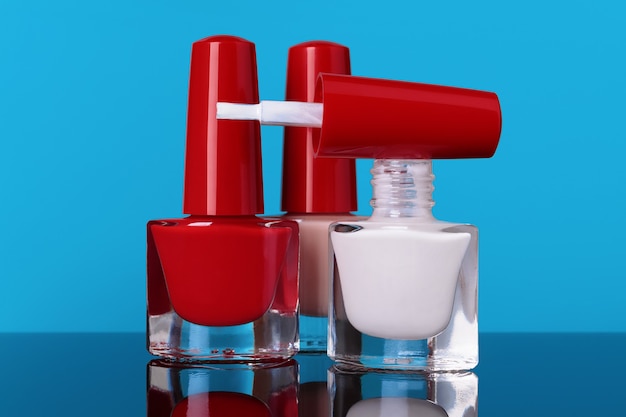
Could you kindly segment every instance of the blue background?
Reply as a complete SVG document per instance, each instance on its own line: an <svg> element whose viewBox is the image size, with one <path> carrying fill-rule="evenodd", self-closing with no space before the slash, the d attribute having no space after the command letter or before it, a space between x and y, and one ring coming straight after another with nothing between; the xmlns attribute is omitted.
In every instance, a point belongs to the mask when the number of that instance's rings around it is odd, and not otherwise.
<svg viewBox="0 0 626 417"><path fill-rule="evenodd" d="M145 224L149 219L180 216L190 43L207 35L227 33L247 38L257 44L260 92L263 99L281 99L284 95L286 52L290 45L313 39L331 40L351 47L353 74L451 85L494 91L500 96L504 119L500 148L492 160L436 161L435 215L444 220L472 222L480 227L480 322L482 331L611 331L626 331L625 168L626 135L624 129L626 85L626 9L619 1L431 2L320 1L310 2L120 1L1 1L0 6L0 326L0 332L143 331L145 320ZM263 127L266 213L279 213L282 128ZM370 213L369 159L358 163L359 213Z"/></svg>

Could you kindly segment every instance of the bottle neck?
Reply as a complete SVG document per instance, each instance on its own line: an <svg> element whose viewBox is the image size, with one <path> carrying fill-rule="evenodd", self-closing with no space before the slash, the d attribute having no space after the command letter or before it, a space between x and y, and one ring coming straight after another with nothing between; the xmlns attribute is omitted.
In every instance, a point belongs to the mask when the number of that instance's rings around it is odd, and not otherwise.
<svg viewBox="0 0 626 417"><path fill-rule="evenodd" d="M412 218L418 220L433 220L432 209L434 202L432 198L434 176L432 172L432 161L419 159L413 160L400 160L376 159L371 172L373 176L371 182L373 189L373 196L370 203L373 209L372 219L389 218Z"/></svg>

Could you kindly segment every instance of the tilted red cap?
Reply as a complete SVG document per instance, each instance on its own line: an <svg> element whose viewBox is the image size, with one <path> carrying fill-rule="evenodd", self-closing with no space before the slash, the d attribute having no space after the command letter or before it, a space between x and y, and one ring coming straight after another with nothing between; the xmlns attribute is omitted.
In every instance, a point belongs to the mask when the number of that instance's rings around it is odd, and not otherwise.
<svg viewBox="0 0 626 417"><path fill-rule="evenodd" d="M321 74L317 80L315 101L323 103L323 123L314 146L318 156L389 159L427 159L480 158L493 156L498 144L501 130L501 114L499 102L495 93L444 86L329 74Z"/></svg>
<svg viewBox="0 0 626 417"><path fill-rule="evenodd" d="M229 36L215 36L196 41L192 47L189 93L183 213L195 215L249 215L263 212L263 200L260 127L257 121L216 120L216 105L217 101L254 104L259 102L255 47L253 43L240 38Z"/></svg>
<svg viewBox="0 0 626 417"><path fill-rule="evenodd" d="M282 210L294 213L337 213L357 210L355 162L353 159L314 159L313 143L319 135L319 129L286 126L284 136L283 177L282 182ZM338 44L324 41L313 41L299 44L289 48L287 75L286 100L309 102L313 102L315 98L316 80L320 72L340 74L350 74L349 48Z"/></svg>

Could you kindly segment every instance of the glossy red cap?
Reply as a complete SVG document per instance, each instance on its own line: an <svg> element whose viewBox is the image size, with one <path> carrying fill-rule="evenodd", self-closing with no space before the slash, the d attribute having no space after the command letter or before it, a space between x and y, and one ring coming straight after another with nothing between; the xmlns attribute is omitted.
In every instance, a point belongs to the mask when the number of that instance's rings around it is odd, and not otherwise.
<svg viewBox="0 0 626 417"><path fill-rule="evenodd" d="M216 120L216 105L217 101L254 104L259 103L255 47L253 43L240 38L229 36L213 36L195 42L192 47L189 93L183 213L194 215L249 215L263 212L263 200L260 125L257 121Z"/></svg>
<svg viewBox="0 0 626 417"><path fill-rule="evenodd" d="M329 74L320 74L316 87L316 102L323 102L323 123L315 145L317 156L324 157L374 158L381 159L442 159L491 157L497 148L501 130L501 110L496 94L482 91L426 84Z"/></svg>
<svg viewBox="0 0 626 417"><path fill-rule="evenodd" d="M318 141L319 129L296 127L286 127L284 137L283 174L282 185L282 210L293 213L338 213L357 210L355 161L351 159L316 159L313 147L314 141ZM324 41L310 41L289 48L287 74L286 100L293 101L313 102L315 98L316 81L319 73L350 74L350 64L349 49L342 45Z"/></svg>

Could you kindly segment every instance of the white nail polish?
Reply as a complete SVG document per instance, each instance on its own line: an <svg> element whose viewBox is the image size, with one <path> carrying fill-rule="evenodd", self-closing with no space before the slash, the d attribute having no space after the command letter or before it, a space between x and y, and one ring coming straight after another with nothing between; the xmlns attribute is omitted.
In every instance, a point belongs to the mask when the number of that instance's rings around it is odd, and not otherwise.
<svg viewBox="0 0 626 417"><path fill-rule="evenodd" d="M432 164L430 160L375 160L373 171L373 215L365 221L338 222L331 225L330 238L333 261L331 265L331 322L328 354L334 360L363 367L430 370L460 370L473 368L478 362L477 302L477 230L474 226L440 221L432 216Z"/></svg>

